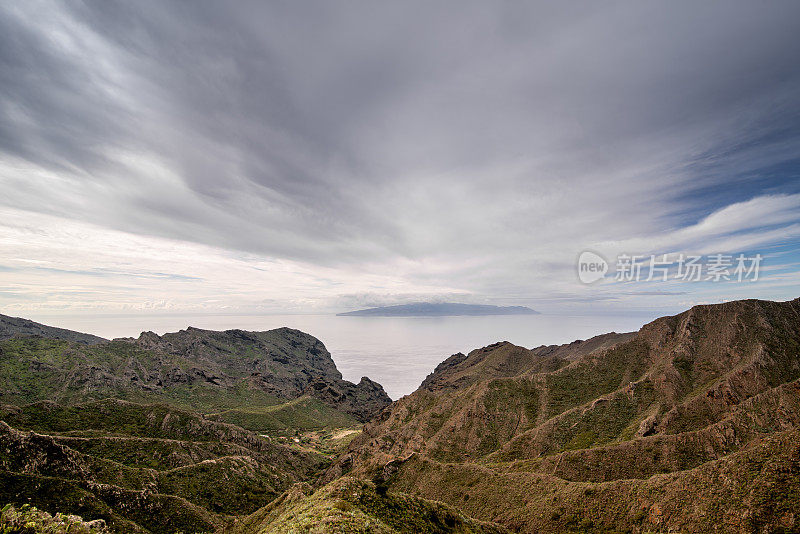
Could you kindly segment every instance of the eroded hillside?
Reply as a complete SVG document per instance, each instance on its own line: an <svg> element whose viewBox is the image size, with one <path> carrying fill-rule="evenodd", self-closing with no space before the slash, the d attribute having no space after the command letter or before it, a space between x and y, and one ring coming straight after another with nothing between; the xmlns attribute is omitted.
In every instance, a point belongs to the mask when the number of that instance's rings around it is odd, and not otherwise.
<svg viewBox="0 0 800 534"><path fill-rule="evenodd" d="M574 530L664 530L747 532L799 528L796 506L800 477L796 441L800 420L800 300L782 303L749 300L694 308L677 316L658 319L631 335L609 335L565 346L528 350L505 342L449 358L411 395L399 400L367 426L327 475L328 481L342 474L369 477L384 473L391 488L458 505L470 515L526 532ZM728 491L712 490L722 476Z"/></svg>

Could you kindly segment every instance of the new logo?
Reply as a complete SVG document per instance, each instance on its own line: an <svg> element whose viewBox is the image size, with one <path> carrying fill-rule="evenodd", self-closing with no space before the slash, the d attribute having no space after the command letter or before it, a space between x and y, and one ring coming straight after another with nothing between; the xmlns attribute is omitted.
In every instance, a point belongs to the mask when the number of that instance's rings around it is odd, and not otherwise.
<svg viewBox="0 0 800 534"><path fill-rule="evenodd" d="M578 276L581 282L585 284L590 284L604 277L609 268L608 262L602 256L590 251L584 251L579 256L577 265L578 271Z"/></svg>

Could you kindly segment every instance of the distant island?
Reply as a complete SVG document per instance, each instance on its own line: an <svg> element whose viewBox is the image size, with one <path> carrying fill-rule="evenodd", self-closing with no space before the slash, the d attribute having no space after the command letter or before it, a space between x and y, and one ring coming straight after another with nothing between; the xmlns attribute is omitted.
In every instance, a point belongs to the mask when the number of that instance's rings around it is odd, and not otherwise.
<svg viewBox="0 0 800 534"><path fill-rule="evenodd" d="M423 303L417 303L378 307L347 312L336 314L340 316L369 316L392 317L422 317L445 316L482 316L505 315L535 315L540 313L525 306L502 306L449 303Z"/></svg>

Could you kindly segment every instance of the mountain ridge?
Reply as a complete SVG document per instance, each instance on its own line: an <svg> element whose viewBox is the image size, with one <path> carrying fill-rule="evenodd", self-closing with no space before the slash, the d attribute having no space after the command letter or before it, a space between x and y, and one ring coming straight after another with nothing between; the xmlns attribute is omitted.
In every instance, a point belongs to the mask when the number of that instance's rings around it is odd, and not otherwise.
<svg viewBox="0 0 800 534"><path fill-rule="evenodd" d="M44 325L28 319L0 314L0 341L17 337L34 336L38 336L50 339L60 339L90 345L107 342L107 339L97 336L66 329Z"/></svg>
<svg viewBox="0 0 800 534"><path fill-rule="evenodd" d="M611 334L562 346L528 349L504 342L449 357L412 394L398 400L367 425L322 480L332 480L342 475L369 478L388 471L388 488L459 506L469 515L523 532L550 531L667 531L705 532L715 519L725 524L726 531L745 532L800 528L800 517L788 515L790 496L800 493L800 464L795 464L797 451L788 445L800 428L800 298L785 302L750 300L694 307L678 315L658 318L632 334ZM707 517L676 507L675 500L689 479L700 489L715 475L716 465L732 470L736 490L752 497L732 501L739 519L711 511L725 499L715 491L693 496ZM779 464L789 469L771 503L759 506L747 504ZM623 512L641 505L623 482L638 479L634 486L648 495L643 514ZM653 492L665 475L676 481L661 493ZM585 490L595 496L582 505L576 494ZM601 501L608 509L607 517L592 507ZM757 451L781 450L773 460ZM770 516L769 507L783 511Z"/></svg>
<svg viewBox="0 0 800 534"><path fill-rule="evenodd" d="M322 454L301 444L302 434L282 442L238 426L251 424L260 429L279 412L323 413L344 400L359 405L374 398L380 386L364 378L358 385L371 391L348 399L324 345L310 335L286 328L266 332L186 330L160 336L151 333L89 346L59 339L15 337L0 342L2 401L40 395L39 382L50 373L68 370L56 393L79 392L72 400L111 392L119 380L149 393L136 400L90 400L80 404L39 400L33 404L0 406L0 499L17 503L26 495L47 512L66 510L106 521L112 530L123 532L219 531L241 534L319 527L321 532L669 532L796 532L800 527L796 506L800 493L800 299L777 302L750 300L700 306L655 320L630 333L609 333L563 345L526 348L504 341L444 359L413 393L363 417L367 423L336 451ZM214 404L225 410L203 414L165 404L141 404L142 399L180 400L184 394L196 409ZM248 412L245 399L267 402L268 392L295 397L291 401ZM58 503L46 498L47 491L65 495ZM39 381L25 382L26 372L33 372ZM58 369L64 358L76 365Z"/></svg>

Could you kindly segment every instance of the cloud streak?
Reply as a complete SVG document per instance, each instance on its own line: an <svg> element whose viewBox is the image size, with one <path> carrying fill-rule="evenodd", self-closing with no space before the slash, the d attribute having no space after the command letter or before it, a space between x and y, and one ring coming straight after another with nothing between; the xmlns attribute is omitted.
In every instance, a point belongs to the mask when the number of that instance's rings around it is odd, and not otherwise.
<svg viewBox="0 0 800 534"><path fill-rule="evenodd" d="M420 297L499 302L527 301L553 307L594 295L575 281L573 260L582 249L642 253L720 247L720 251L782 246L786 255L797 249L800 197L800 8L794 3L703 5L683 1L660 6L635 2L488 5L480 2L378 4L367 2L342 5L191 2L41 2L0 5L0 178L5 267L21 270L0 306L84 306L72 297L53 297L59 285L102 291L101 306L136 306L157 300L178 308L226 306L254 309L266 298L270 309L340 309L355 302L403 301ZM616 295L650 306L673 305L677 295ZM45 274L10 258L55 262L49 268L71 272ZM168 275L158 288L133 282L154 272ZM114 283L91 285L98 268L112 274ZM782 290L788 299L798 289L789 282ZM180 277L201 278L190 290ZM30 239L19 236L26 219Z"/></svg>

